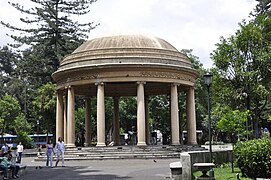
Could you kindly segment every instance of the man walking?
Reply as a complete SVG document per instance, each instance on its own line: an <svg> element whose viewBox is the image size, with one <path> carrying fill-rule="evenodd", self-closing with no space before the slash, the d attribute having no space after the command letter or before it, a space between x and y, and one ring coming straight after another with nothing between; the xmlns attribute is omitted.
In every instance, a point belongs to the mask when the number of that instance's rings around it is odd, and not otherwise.
<svg viewBox="0 0 271 180"><path fill-rule="evenodd" d="M55 151L57 154L57 158L55 166L57 166L60 158L61 158L62 162L62 167L65 167L64 162L64 153L65 149L64 142L62 138L63 137L59 137L55 147Z"/></svg>

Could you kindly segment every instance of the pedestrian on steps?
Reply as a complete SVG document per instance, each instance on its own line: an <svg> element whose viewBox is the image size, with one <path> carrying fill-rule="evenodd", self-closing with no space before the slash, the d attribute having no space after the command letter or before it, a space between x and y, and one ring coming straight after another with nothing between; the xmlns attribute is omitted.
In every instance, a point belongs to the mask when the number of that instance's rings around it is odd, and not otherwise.
<svg viewBox="0 0 271 180"><path fill-rule="evenodd" d="M53 147L52 141L50 140L49 140L46 146L46 153L47 157L46 166L48 166L49 165L49 161L50 163L50 167L53 168L53 156L55 153Z"/></svg>
<svg viewBox="0 0 271 180"><path fill-rule="evenodd" d="M57 158L55 166L57 166L60 159L61 157L62 163L62 167L65 167L64 162L64 155L65 149L64 142L61 136L60 138L59 136L58 141L55 146L55 151L57 154Z"/></svg>

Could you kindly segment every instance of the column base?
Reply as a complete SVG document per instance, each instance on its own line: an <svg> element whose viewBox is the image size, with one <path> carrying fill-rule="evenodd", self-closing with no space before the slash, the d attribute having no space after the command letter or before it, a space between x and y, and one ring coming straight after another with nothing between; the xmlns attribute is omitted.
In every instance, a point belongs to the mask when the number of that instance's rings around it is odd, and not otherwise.
<svg viewBox="0 0 271 180"><path fill-rule="evenodd" d="M87 147L91 146L91 143L84 143L84 146Z"/></svg>
<svg viewBox="0 0 271 180"><path fill-rule="evenodd" d="M198 145L196 141L192 141L194 142L187 142L188 145Z"/></svg>
<svg viewBox="0 0 271 180"><path fill-rule="evenodd" d="M146 142L139 142L138 141L137 146L147 146Z"/></svg>
<svg viewBox="0 0 271 180"><path fill-rule="evenodd" d="M65 147L69 148L73 148L76 147L75 144L69 143L71 144L65 144Z"/></svg>
<svg viewBox="0 0 271 180"><path fill-rule="evenodd" d="M107 145L104 143L97 143L96 147L105 147Z"/></svg>
<svg viewBox="0 0 271 180"><path fill-rule="evenodd" d="M180 145L180 142L172 142L171 145Z"/></svg>

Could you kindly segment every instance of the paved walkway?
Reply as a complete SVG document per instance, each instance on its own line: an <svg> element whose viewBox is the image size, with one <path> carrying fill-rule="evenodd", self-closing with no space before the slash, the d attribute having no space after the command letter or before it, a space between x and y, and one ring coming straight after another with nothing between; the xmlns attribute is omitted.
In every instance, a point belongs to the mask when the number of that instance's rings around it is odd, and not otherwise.
<svg viewBox="0 0 271 180"><path fill-rule="evenodd" d="M150 160L152 159L144 160L133 159L131 160L111 160L89 161L85 160L81 161L66 161L65 164L66 167L57 167L52 168L44 166L46 162L34 162L33 158L23 158L21 163L27 165L26 172L18 179L23 180L63 180L113 180L117 179L130 180L157 180L170 179L170 174L169 163L177 161L179 159L166 159ZM61 166L61 162L58 164Z"/></svg>

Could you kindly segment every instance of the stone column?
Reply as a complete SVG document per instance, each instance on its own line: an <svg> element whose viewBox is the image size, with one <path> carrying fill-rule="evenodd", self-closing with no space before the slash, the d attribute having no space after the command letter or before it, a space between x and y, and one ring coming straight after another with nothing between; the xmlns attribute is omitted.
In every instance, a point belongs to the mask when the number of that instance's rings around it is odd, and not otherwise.
<svg viewBox="0 0 271 180"><path fill-rule="evenodd" d="M91 99L87 97L86 99L85 97L85 146L90 146L91 144Z"/></svg>
<svg viewBox="0 0 271 180"><path fill-rule="evenodd" d="M113 134L114 145L120 145L120 126L119 111L119 97L115 97L113 98L114 104L114 115L113 130L114 136Z"/></svg>
<svg viewBox="0 0 271 180"><path fill-rule="evenodd" d="M56 113L56 143L58 139L58 137L63 137L64 135L64 127L63 110L63 94L62 92L58 90L57 92L57 96Z"/></svg>
<svg viewBox="0 0 271 180"><path fill-rule="evenodd" d="M149 109L148 105L149 97L147 96L145 96L145 111L146 125L145 123L146 128L145 133L146 131L146 143L149 144L150 144L150 133L149 118Z"/></svg>
<svg viewBox="0 0 271 180"><path fill-rule="evenodd" d="M171 87L171 138L172 136L171 141L172 145L180 145L179 130L179 122L178 105L178 97L177 88L177 84L172 84Z"/></svg>
<svg viewBox="0 0 271 180"><path fill-rule="evenodd" d="M68 88L68 95L67 112L67 141L66 146L69 147L75 147L75 101L74 88L70 86Z"/></svg>
<svg viewBox="0 0 271 180"><path fill-rule="evenodd" d="M194 88L195 87L189 87L187 91L186 98L186 102L187 102L186 106L187 114L187 133L188 137L187 144L193 145L197 144L196 133L196 122L195 105Z"/></svg>
<svg viewBox="0 0 271 180"><path fill-rule="evenodd" d="M145 110L144 93L144 86L145 82L138 82L137 93L137 134L138 140L137 145L140 146L146 146L145 125Z"/></svg>
<svg viewBox="0 0 271 180"><path fill-rule="evenodd" d="M66 144L67 140L67 95L65 95L64 98L64 135L63 139Z"/></svg>
<svg viewBox="0 0 271 180"><path fill-rule="evenodd" d="M96 83L97 87L97 145L95 146L100 147L106 146L105 141L105 111L104 94L104 84L102 83Z"/></svg>

